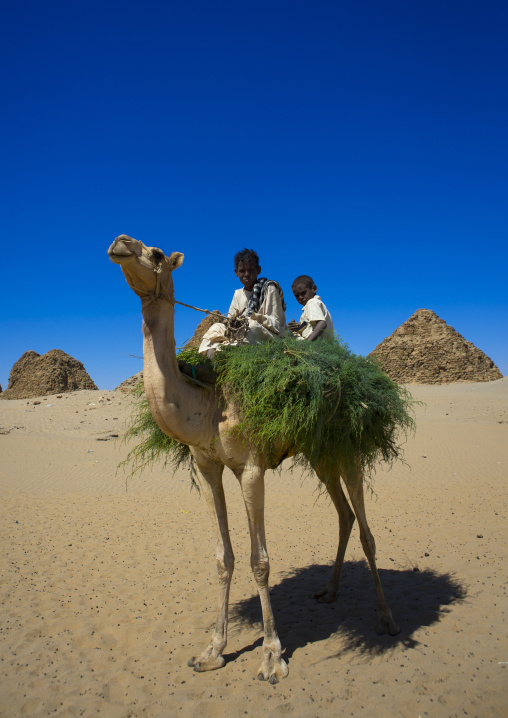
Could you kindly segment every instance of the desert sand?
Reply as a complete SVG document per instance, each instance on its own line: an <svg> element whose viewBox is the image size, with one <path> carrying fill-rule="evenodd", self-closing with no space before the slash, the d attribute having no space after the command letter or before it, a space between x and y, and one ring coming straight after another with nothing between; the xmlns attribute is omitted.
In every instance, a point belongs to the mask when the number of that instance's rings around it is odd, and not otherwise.
<svg viewBox="0 0 508 718"><path fill-rule="evenodd" d="M237 480L227 471L225 481L236 566L231 593L229 638L224 669L199 675L186 665L189 658L204 649L213 626L217 598L214 531L203 498L190 489L189 476L158 466L133 479L116 467L128 450L120 441L130 409L128 396L118 391L79 391L62 395L0 402L0 476L1 530L0 639L0 716L105 716L113 718L169 716L402 716L406 717L501 716L508 715L508 661L506 581L508 430L508 382L507 378L488 383L409 386L417 401L417 433L405 443L405 465L380 466L367 499L368 520L376 540L378 566L388 602L402 630L397 637L377 636L375 591L355 526L350 541L337 602L320 605L312 596L326 582L338 541L337 517L329 500L318 492L317 479L287 470L267 473L267 530L274 614L290 672L288 678L274 686L255 679L262 658L260 608L249 564L250 538Z"/></svg>

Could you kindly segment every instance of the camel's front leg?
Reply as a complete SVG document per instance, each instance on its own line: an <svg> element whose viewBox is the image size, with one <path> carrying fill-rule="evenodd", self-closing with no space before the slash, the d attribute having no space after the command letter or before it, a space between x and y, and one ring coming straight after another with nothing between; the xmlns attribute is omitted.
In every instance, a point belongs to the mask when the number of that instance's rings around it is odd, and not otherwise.
<svg viewBox="0 0 508 718"><path fill-rule="evenodd" d="M243 471L237 473L241 486L247 512L251 542L251 565L261 601L264 629L264 640L263 645L264 659L258 671L258 679L263 680L269 680L273 685L288 675L288 667L281 655L281 644L276 629L269 596L268 581L270 569L265 537L264 520L264 469L256 466L246 466Z"/></svg>
<svg viewBox="0 0 508 718"><path fill-rule="evenodd" d="M234 567L234 557L229 534L226 506L222 482L223 466L203 459L197 460L200 487L204 494L211 514L217 529L217 546L216 553L219 582L219 598L217 615L214 633L210 644L200 656L191 658L188 663L197 673L221 668L226 662L222 655L227 643L228 608L230 585Z"/></svg>

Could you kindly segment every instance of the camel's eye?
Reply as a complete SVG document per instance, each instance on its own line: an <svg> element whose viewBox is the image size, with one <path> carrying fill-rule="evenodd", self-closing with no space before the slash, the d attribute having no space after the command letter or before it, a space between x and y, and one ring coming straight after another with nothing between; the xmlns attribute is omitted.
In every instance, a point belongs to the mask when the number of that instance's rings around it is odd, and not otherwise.
<svg viewBox="0 0 508 718"><path fill-rule="evenodd" d="M165 256L163 252L159 249L155 248L153 249L152 250L152 257L155 262L157 263L161 263Z"/></svg>

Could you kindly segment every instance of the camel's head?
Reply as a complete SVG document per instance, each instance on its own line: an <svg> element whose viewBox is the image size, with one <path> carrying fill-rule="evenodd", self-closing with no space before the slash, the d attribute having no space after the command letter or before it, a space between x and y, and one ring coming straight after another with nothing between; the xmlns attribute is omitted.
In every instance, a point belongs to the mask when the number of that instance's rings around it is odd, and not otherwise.
<svg viewBox="0 0 508 718"><path fill-rule="evenodd" d="M108 254L112 262L120 265L128 284L139 297L143 298L148 297L152 299L165 297L171 301L173 297L173 286L171 274L173 270L181 266L185 255L174 251L168 258L160 249L153 247L147 247L141 242L126 235L119 235L108 249Z"/></svg>

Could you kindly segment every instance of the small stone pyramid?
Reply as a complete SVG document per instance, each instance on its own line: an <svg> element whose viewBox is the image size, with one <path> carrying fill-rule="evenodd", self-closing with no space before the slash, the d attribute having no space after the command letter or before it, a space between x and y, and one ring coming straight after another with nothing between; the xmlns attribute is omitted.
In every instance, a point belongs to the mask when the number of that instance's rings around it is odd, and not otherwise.
<svg viewBox="0 0 508 718"><path fill-rule="evenodd" d="M41 356L36 352L31 350L24 353L13 366L10 374L8 387L2 395L2 399L15 399L30 398L50 394L56 394L85 389L98 389L84 368L83 364L61 350L54 349Z"/></svg>
<svg viewBox="0 0 508 718"><path fill-rule="evenodd" d="M124 393L128 393L133 390L136 386L143 378L143 371L141 371L121 382L116 388L115 391L119 390Z"/></svg>
<svg viewBox="0 0 508 718"><path fill-rule="evenodd" d="M383 369L396 383L436 384L465 381L470 382L485 382L502 378L502 374L492 360L448 325L431 310L419 309L392 334L381 342L371 353L378 358Z"/></svg>
<svg viewBox="0 0 508 718"><path fill-rule="evenodd" d="M186 343L185 347L186 349L195 348L199 348L204 334L213 324L218 322L223 323L224 319L218 310L214 310L213 312L204 317L197 327L192 338Z"/></svg>

